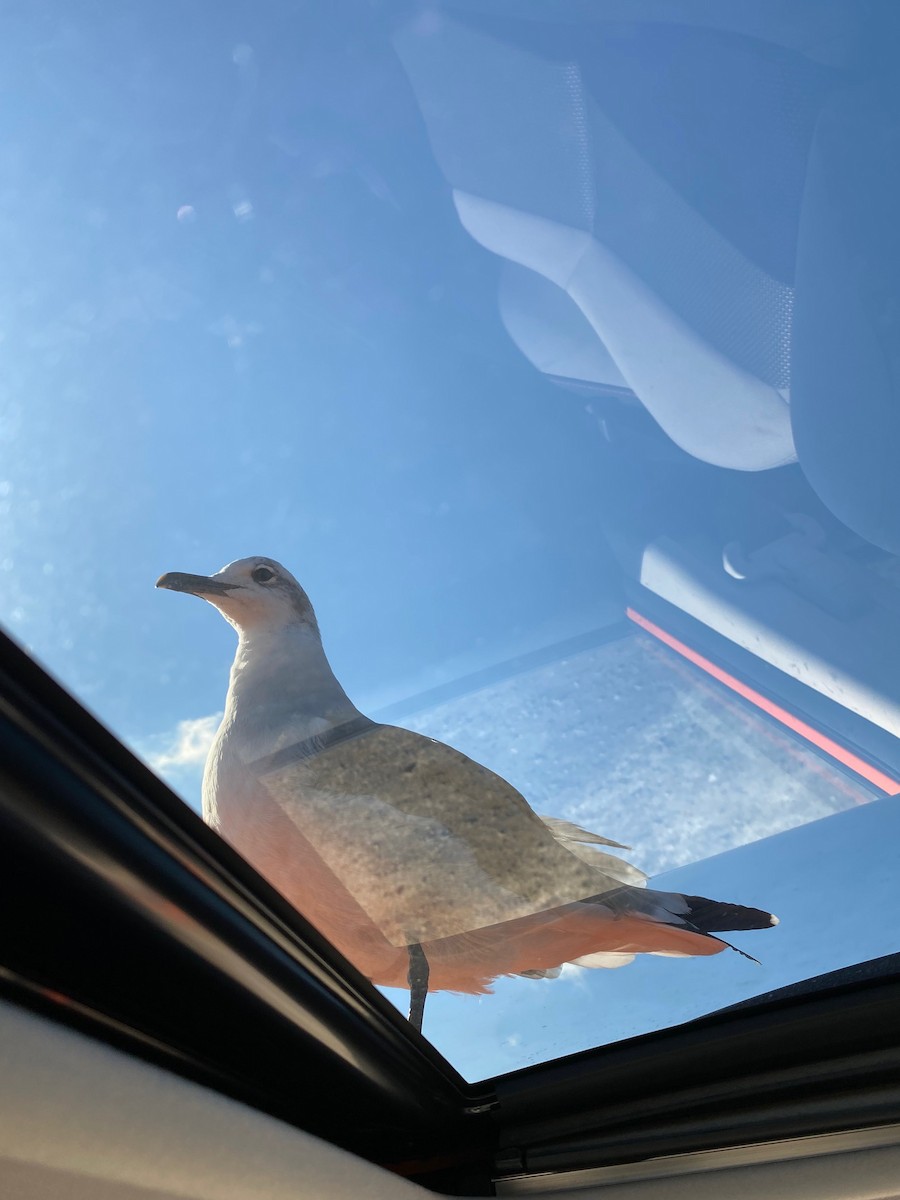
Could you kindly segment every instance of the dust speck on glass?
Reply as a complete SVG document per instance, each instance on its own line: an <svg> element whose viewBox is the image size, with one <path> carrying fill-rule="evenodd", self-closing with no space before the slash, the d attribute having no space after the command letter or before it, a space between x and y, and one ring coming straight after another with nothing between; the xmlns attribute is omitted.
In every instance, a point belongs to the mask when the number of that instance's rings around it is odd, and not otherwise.
<svg viewBox="0 0 900 1200"><path fill-rule="evenodd" d="M119 6L36 0L0 15L0 55L7 100L0 112L0 440L0 591L5 627L281 891L471 1080L664 1027L898 950L900 795L900 375L898 14L894 5L605 5L524 0L339 0L329 5L145 2Z"/></svg>

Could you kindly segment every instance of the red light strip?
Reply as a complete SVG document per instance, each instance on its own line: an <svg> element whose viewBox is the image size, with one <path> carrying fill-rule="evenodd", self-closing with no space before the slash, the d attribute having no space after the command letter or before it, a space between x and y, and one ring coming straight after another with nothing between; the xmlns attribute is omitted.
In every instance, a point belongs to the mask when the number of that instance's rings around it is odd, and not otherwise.
<svg viewBox="0 0 900 1200"><path fill-rule="evenodd" d="M840 744L836 742L725 671L628 606L626 616L643 629L727 687L809 742L889 795L900 795L900 783Z"/></svg>

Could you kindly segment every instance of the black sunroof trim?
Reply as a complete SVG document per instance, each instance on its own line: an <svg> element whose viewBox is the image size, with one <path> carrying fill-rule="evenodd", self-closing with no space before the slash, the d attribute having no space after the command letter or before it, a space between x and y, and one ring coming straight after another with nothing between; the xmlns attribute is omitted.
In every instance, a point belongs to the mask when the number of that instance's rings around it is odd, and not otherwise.
<svg viewBox="0 0 900 1200"><path fill-rule="evenodd" d="M8 912L19 913L2 945L0 992L165 1065L384 1164L477 1153L481 1142L468 1109L490 1106L490 1091L466 1084L427 1042L415 1035L394 1007L193 812L8 638L0 642L0 875ZM190 1001L179 1015L169 972L181 972ZM283 1047L285 1068L274 1077L278 1061L267 1041ZM227 1008L237 1027L215 1029L224 1019L218 1007ZM246 1041L258 1043L258 1077ZM291 1058L297 1065L294 1080L284 1079Z"/></svg>
<svg viewBox="0 0 900 1200"><path fill-rule="evenodd" d="M825 990L773 996L681 1026L542 1064L478 1085L466 1085L429 1045L414 1036L396 1010L155 776L13 643L0 641L0 882L12 920L1 950L0 995L31 1006L443 1191L473 1195L490 1194L490 1178L538 1170L559 1171L894 1121L900 1098L900 980L896 976L817 981ZM175 1012L131 991L126 961L131 945L166 974L185 972L192 989ZM208 960L213 949L234 951L236 965L261 973L284 1002L304 1009L299 1022L260 996L251 981ZM208 995L218 999L239 1027L197 1021L197 1008ZM165 922L177 914L197 924L201 945L187 949ZM143 899L127 886L110 887L110 869L146 888ZM156 897L156 927L140 905ZM159 979L160 1004L172 999Z"/></svg>

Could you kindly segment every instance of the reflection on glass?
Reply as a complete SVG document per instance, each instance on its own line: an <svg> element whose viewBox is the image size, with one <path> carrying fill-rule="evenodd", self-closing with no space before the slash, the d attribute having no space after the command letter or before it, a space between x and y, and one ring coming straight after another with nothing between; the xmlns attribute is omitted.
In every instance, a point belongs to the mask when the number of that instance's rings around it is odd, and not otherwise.
<svg viewBox="0 0 900 1200"><path fill-rule="evenodd" d="M655 1029L897 950L900 892L894 849L900 836L899 184L896 4L672 5L601 5L480 0L184 5L162 0L107 6L36 0L0 16L0 57L9 100L0 113L0 598L4 624L198 809L204 760L222 717L231 633L195 606L163 603L147 580L174 565L212 565L266 547L300 570L323 622L331 669L283 670L298 716L285 728L264 703L241 706L242 755L231 754L228 721L209 770L231 773L211 819L404 1009L410 984L494 989L492 996L431 994L426 1032L472 1078ZM637 882L639 870L666 896L710 896L779 914L778 929L732 936L760 965L732 952L675 963L642 953L622 972L571 966L588 953L626 956L625 921L646 936L714 941L680 929ZM383 827L372 815L391 790Z"/></svg>

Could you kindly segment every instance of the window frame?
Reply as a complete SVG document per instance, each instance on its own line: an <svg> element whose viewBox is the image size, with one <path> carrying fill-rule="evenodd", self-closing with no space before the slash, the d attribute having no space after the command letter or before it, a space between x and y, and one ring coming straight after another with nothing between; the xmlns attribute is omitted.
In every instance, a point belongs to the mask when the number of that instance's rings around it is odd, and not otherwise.
<svg viewBox="0 0 900 1200"><path fill-rule="evenodd" d="M440 1191L479 1196L539 1172L550 1182L559 1173L646 1162L653 1159L889 1125L900 1107L900 952L682 1025L468 1085L395 1008L157 777L9 638L0 641L0 873L11 918L2 944L0 995L174 1071Z"/></svg>

